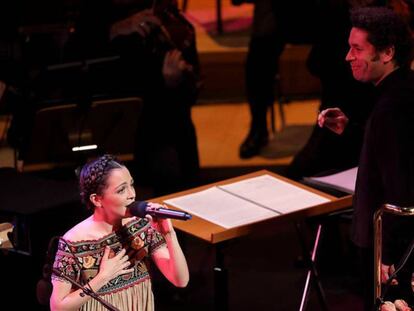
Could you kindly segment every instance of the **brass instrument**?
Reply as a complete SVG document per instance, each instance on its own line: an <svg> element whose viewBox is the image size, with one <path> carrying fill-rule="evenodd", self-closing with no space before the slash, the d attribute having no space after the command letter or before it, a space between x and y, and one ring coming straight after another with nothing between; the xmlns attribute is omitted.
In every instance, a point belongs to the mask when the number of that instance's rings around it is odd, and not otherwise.
<svg viewBox="0 0 414 311"><path fill-rule="evenodd" d="M384 204L380 209L375 212L374 217L374 280L374 295L375 299L374 303L378 303L378 299L381 299L382 294L381 281L381 270L382 248L382 217L384 213L388 213L400 216L414 216L414 207L401 207L389 204Z"/></svg>
<svg viewBox="0 0 414 311"><path fill-rule="evenodd" d="M9 249L13 248L13 246L9 238L12 233L14 227L13 224L9 223L1 223L0 226L0 249Z"/></svg>

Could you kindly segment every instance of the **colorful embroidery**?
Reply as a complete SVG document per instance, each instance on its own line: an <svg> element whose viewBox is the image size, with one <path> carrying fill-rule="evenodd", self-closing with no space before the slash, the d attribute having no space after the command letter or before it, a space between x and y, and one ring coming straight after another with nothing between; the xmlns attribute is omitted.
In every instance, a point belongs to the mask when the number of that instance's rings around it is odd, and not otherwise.
<svg viewBox="0 0 414 311"><path fill-rule="evenodd" d="M146 263L148 256L161 246L165 245L165 241L162 235L151 227L147 219L137 219L128 223L119 231L106 236L99 240L93 240L75 242L60 240L58 246L54 266L65 275L83 284L95 277L99 270L99 266L106 246L109 246L114 255L125 248L134 271L130 273L118 276L109 282L98 291L100 294L104 294L114 292L130 286L149 278L148 268ZM63 278L53 275L52 277L60 280L64 280ZM77 260L73 257L76 256Z"/></svg>

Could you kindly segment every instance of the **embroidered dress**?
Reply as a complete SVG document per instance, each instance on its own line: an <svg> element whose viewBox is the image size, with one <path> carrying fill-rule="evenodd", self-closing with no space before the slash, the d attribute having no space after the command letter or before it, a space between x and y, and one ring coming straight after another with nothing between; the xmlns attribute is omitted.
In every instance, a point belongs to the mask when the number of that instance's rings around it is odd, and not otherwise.
<svg viewBox="0 0 414 311"><path fill-rule="evenodd" d="M134 271L130 273L121 275L111 280L97 292L101 297L122 311L147 311L154 310L154 302L150 277L148 270L148 259L153 252L160 247L165 245L165 241L161 234L152 228L147 219L141 219L137 218L124 225L119 231L112 233L97 240L87 240L74 242L61 239L58 244L58 248L55 259L54 267L60 271L66 276L85 286L87 281L90 281L98 272L102 257L106 246L111 248L109 257L113 257L120 251L125 248ZM107 310L103 305L94 299L91 299L82 306L80 310ZM54 274L51 278L69 282L63 278Z"/></svg>

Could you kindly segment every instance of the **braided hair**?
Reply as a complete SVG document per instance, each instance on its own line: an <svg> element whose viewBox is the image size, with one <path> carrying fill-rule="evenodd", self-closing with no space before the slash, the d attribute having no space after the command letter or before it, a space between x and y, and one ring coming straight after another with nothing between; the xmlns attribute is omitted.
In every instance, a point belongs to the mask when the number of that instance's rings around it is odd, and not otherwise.
<svg viewBox="0 0 414 311"><path fill-rule="evenodd" d="M111 170L120 168L124 167L113 155L106 154L84 165L79 175L79 182L81 201L89 208L93 210L94 206L90 200L90 195L95 193L96 194L101 195L103 191L107 186L107 182L108 176Z"/></svg>

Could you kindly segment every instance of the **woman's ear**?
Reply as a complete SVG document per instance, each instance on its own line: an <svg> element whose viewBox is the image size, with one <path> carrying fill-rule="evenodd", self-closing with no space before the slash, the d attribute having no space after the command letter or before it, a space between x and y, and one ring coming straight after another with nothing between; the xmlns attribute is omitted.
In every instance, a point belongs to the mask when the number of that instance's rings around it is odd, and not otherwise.
<svg viewBox="0 0 414 311"><path fill-rule="evenodd" d="M102 206L101 201L101 197L95 193L90 195L89 199L95 207L99 207L98 208Z"/></svg>

